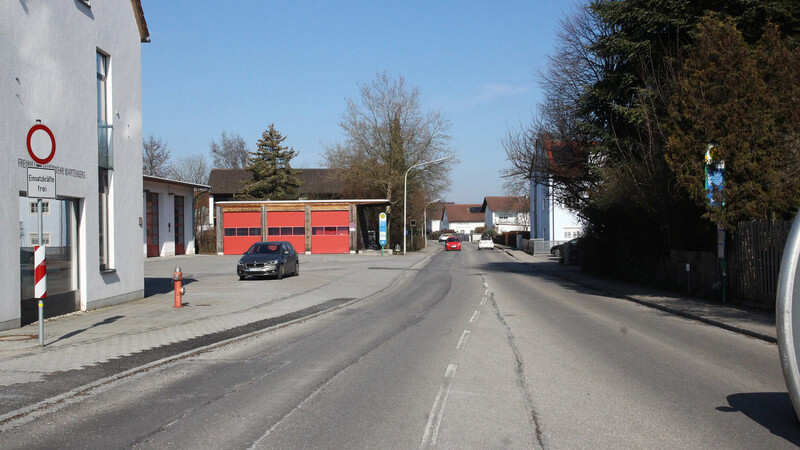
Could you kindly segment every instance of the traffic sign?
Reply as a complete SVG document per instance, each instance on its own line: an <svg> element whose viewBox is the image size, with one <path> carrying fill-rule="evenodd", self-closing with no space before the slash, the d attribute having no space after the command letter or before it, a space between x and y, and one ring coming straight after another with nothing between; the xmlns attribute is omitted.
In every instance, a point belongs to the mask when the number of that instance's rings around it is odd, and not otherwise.
<svg viewBox="0 0 800 450"><path fill-rule="evenodd" d="M43 198L56 199L56 174L54 169L46 169L30 167L27 170L27 196L30 198Z"/></svg>
<svg viewBox="0 0 800 450"><path fill-rule="evenodd" d="M26 142L28 153L35 162L42 165L48 164L54 157L56 149L56 142L52 131L46 126L42 124L37 124L30 128L28 133ZM51 146L48 153L42 157L37 156L36 152L34 152L32 144L32 139L36 131L44 131L49 138Z"/></svg>
<svg viewBox="0 0 800 450"><path fill-rule="evenodd" d="M387 217L386 213L382 212L379 216L379 243L381 246L385 246L387 242Z"/></svg>

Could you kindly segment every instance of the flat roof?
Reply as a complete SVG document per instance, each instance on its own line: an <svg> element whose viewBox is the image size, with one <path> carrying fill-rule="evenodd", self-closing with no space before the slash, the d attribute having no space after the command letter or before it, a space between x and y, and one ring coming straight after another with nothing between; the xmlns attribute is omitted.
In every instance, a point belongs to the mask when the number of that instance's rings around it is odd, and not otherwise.
<svg viewBox="0 0 800 450"><path fill-rule="evenodd" d="M191 187L201 189L209 190L211 186L177 180L176 180L159 177L148 175L143 175L143 180L162 183L167 184L177 185Z"/></svg>
<svg viewBox="0 0 800 450"><path fill-rule="evenodd" d="M248 200L224 201L214 202L218 205L235 205L258 204L330 204L345 203L368 204L372 204L379 205L383 204L388 205L392 203L386 199L347 199L325 200L307 200Z"/></svg>

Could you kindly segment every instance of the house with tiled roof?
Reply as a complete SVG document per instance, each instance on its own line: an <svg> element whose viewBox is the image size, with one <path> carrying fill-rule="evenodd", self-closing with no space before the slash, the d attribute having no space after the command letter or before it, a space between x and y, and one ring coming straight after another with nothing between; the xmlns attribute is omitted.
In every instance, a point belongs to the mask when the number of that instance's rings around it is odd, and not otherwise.
<svg viewBox="0 0 800 450"><path fill-rule="evenodd" d="M442 229L450 229L454 230L459 234L474 234L476 229L484 227L485 223L485 215L482 211L482 204L445 204L442 216Z"/></svg>
<svg viewBox="0 0 800 450"><path fill-rule="evenodd" d="M427 207L426 216L426 233L432 233L440 231L443 229L441 225L442 217L444 210L445 203L438 202L432 203Z"/></svg>
<svg viewBox="0 0 800 450"><path fill-rule="evenodd" d="M530 205L527 199L521 196L491 196L485 197L482 207L485 218L485 228L495 230L497 234L502 234L512 231L528 231L530 223Z"/></svg>
<svg viewBox="0 0 800 450"><path fill-rule="evenodd" d="M546 179L530 179L530 223L531 239L540 239L554 243L563 242L582 235L583 229L576 213L555 200L552 183ZM551 171L559 176L567 177L579 174L585 158L584 153L577 145L546 139L543 146L538 150L545 153L546 161L551 165Z"/></svg>

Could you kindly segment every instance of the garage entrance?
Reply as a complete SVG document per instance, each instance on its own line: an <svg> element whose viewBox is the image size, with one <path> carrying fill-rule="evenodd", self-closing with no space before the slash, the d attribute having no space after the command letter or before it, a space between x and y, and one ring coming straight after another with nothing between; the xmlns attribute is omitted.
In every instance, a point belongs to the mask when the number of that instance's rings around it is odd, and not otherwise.
<svg viewBox="0 0 800 450"><path fill-rule="evenodd" d="M259 211L251 212L225 212L223 217L224 235L224 254L228 255L243 254L252 244L261 240L261 215Z"/></svg>
<svg viewBox="0 0 800 450"><path fill-rule="evenodd" d="M300 252L305 251L305 211L271 211L267 213L267 236L266 240L285 241L290 242L295 249Z"/></svg>
<svg viewBox="0 0 800 450"><path fill-rule="evenodd" d="M320 254L345 253L349 253L350 249L349 222L349 211L311 211L311 218L312 231L311 244L311 252Z"/></svg>

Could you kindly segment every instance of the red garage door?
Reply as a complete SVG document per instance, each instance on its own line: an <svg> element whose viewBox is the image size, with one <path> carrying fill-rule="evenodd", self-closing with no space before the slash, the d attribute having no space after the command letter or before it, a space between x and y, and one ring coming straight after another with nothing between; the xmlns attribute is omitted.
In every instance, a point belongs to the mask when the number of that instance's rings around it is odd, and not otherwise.
<svg viewBox="0 0 800 450"><path fill-rule="evenodd" d="M295 249L301 253L305 251L305 211L278 211L276 212L267 212L267 240L286 241L290 242Z"/></svg>
<svg viewBox="0 0 800 450"><path fill-rule="evenodd" d="M225 212L223 217L224 231L224 254L228 255L241 254L245 252L252 244L261 240L261 213L257 211L255 212Z"/></svg>
<svg viewBox="0 0 800 450"><path fill-rule="evenodd" d="M311 248L312 253L349 253L350 246L349 225L349 211L311 211L311 218L312 231Z"/></svg>

